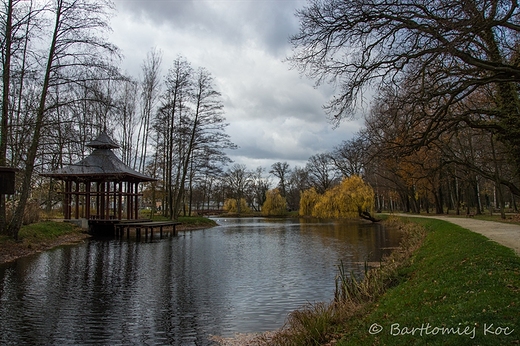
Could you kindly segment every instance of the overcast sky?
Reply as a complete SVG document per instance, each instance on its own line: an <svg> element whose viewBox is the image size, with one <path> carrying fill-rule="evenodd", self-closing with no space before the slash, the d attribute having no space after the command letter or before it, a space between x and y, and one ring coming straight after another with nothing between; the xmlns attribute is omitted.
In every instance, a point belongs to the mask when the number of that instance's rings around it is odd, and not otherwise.
<svg viewBox="0 0 520 346"><path fill-rule="evenodd" d="M215 79L217 89L222 95L226 120L230 124L226 131L239 149L228 152L231 159L252 169L260 166L268 168L274 163L287 161L293 169L294 165L303 166L311 155L328 151L354 135L360 128L361 120L342 123L339 128L334 129L327 120L322 108L332 94L332 89L326 86L315 89L313 82L300 75L283 60L291 54L290 36L298 32L298 20L294 15L296 10L305 6L306 0L115 0L116 17L112 19L112 34L111 41L119 47L124 55L123 68L127 73L137 78L148 52L153 48L161 49L163 57L161 75L165 75L176 57L183 56L196 68L206 67Z"/></svg>

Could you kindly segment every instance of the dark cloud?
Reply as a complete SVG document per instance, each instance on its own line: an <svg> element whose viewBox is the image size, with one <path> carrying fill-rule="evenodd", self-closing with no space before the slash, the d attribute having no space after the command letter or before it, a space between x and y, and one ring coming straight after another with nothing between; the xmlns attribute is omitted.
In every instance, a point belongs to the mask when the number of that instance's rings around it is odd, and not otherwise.
<svg viewBox="0 0 520 346"><path fill-rule="evenodd" d="M300 7L305 1L217 1L209 0L205 1L199 0L173 1L149 0L139 1L117 0L116 5L119 10L131 13L138 19L150 21L158 25L169 27L196 35L209 35L223 41L239 45L244 45L252 41L261 46L272 54L284 58L287 52L289 37L294 34L298 26L298 22L294 15L295 7Z"/></svg>

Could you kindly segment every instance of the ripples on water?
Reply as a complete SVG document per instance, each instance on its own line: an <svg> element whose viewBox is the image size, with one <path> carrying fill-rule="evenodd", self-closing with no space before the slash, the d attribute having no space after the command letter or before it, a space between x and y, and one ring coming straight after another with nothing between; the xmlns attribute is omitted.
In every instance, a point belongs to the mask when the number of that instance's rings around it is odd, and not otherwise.
<svg viewBox="0 0 520 346"><path fill-rule="evenodd" d="M231 336L235 333L259 332L276 329L282 326L288 313L310 302L329 301L333 298L334 280L340 260L348 268L361 275L364 261L379 261L384 252L380 248L397 246L399 240L397 234L382 229L379 225L351 222L320 222L309 220L248 218L244 219L218 219L219 226L205 230L182 232L176 237L138 243L133 240L92 240L77 246L59 248L0 267L0 345L39 344L68 345L106 344L113 345L207 345L209 335Z"/></svg>

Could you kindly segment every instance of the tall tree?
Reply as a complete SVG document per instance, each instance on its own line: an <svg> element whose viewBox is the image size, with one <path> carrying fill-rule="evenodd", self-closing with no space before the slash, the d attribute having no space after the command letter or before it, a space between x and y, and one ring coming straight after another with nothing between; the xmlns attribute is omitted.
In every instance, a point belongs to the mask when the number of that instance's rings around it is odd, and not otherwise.
<svg viewBox="0 0 520 346"><path fill-rule="evenodd" d="M155 109L160 93L160 71L162 60L162 54L160 50L154 49L148 53L146 60L142 63L142 71L143 75L141 83L141 115L140 124L137 136L137 143L135 152L134 167L139 171L143 171L146 164L149 135L151 123L151 118L152 114Z"/></svg>
<svg viewBox="0 0 520 346"><path fill-rule="evenodd" d="M251 205L254 210L259 211L262 207L267 197L266 196L267 191L270 189L271 183L269 178L264 177L264 169L260 165L256 170L252 172L251 179L250 190L247 194L247 198L249 205Z"/></svg>
<svg viewBox="0 0 520 346"><path fill-rule="evenodd" d="M30 142L28 149L22 176L21 193L12 220L7 228L9 232L16 240L22 223L24 211L29 197L32 186L31 182L35 168L36 158L40 147L42 130L45 124L46 116L50 110L60 106L60 99L49 97L51 92L63 88L69 84L92 78L96 73L87 73L88 70L104 70L103 76L114 71L108 60L111 54L117 51L115 47L101 38L98 34L102 30L108 29L107 18L107 11L111 8L109 1L99 0L55 0L49 7L48 14L52 20L52 24L46 44L48 48L44 60L44 68L41 74L41 85L34 116Z"/></svg>
<svg viewBox="0 0 520 346"><path fill-rule="evenodd" d="M288 176L289 176L291 172L289 164L286 162L275 162L271 167L271 171L270 169L269 173L272 174L279 179L278 187L279 187L281 195L285 198L287 194L287 184Z"/></svg>
<svg viewBox="0 0 520 346"><path fill-rule="evenodd" d="M358 137L347 141L343 141L341 145L335 147L330 157L338 171L345 177L349 177L355 175L362 175L367 153L367 145L361 137Z"/></svg>
<svg viewBox="0 0 520 346"><path fill-rule="evenodd" d="M311 184L315 187L318 193L323 193L331 187L337 182L337 178L336 173L334 169L330 155L325 153L322 153L311 156L309 159L306 166Z"/></svg>
<svg viewBox="0 0 520 346"><path fill-rule="evenodd" d="M221 129L220 125L223 121L222 111L223 109L223 104L220 98L221 94L214 89L213 77L205 68L199 68L195 74L193 87L192 100L194 107L190 121L191 128L189 134L184 153L181 160L181 173L178 188L177 195L174 201L174 218L177 218L180 211L181 202L185 192L186 182L187 175L195 152L205 141L208 135L215 134L212 131Z"/></svg>
<svg viewBox="0 0 520 346"><path fill-rule="evenodd" d="M185 113L189 111L188 101L192 90L193 85L192 76L194 72L189 62L184 57L179 57L174 60L173 65L169 70L165 82L166 88L162 103L155 121L156 131L160 137L158 149L162 151L163 180L165 185L166 193L166 202L164 210L165 214L174 219L177 211L174 202L178 193L182 168L181 159L185 154L184 146L187 141L188 129Z"/></svg>
<svg viewBox="0 0 520 346"><path fill-rule="evenodd" d="M228 169L224 177L225 182L232 196L236 201L237 211L240 215L241 209L241 200L243 199L248 188L252 182L252 172L248 171L245 165L241 164L235 164Z"/></svg>
<svg viewBox="0 0 520 346"><path fill-rule="evenodd" d="M2 56L2 107L0 118L0 166L6 166L7 162L7 145L9 106L9 102L11 70L12 41L13 31L12 23L13 11L13 0L9 0L5 6L5 20L3 33ZM5 195L0 193L0 234L4 234L6 231L6 214Z"/></svg>

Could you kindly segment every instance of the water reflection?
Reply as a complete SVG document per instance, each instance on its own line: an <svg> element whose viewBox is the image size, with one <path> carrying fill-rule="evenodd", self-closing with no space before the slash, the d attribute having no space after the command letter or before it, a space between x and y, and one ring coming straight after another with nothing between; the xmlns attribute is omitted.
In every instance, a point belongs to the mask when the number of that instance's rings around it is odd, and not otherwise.
<svg viewBox="0 0 520 346"><path fill-rule="evenodd" d="M397 246L399 240L397 234L382 229L379 225L351 222L321 222L304 219L220 219L218 228L181 233L176 237L142 244L131 240L93 240L81 245L61 248L24 259L0 268L0 344L45 344L74 345L83 344L140 345L144 344L201 345L209 344L208 334L230 336L235 333L258 332L280 328L289 312L307 303L332 299L337 265L342 261L350 269L362 274L364 261L379 261L385 252L381 248Z"/></svg>

